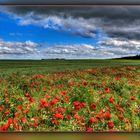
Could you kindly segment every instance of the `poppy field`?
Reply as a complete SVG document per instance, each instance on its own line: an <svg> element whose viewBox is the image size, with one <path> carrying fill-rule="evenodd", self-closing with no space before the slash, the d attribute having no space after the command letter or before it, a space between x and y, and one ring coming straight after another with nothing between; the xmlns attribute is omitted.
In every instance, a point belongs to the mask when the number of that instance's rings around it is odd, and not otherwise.
<svg viewBox="0 0 140 140"><path fill-rule="evenodd" d="M75 132L79 131L82 132L100 132L133 131L140 131L140 66L136 65L132 62L126 65L124 63L112 62L104 64L100 62L91 62L87 65L80 63L74 62L73 69L70 67L72 66L71 62L65 62L65 66L63 61L59 62L58 67L54 67L57 62L51 63L43 62L42 68L37 61L35 68L33 63L26 62L26 66L19 62L10 61L9 63L6 62L0 62L0 131L45 131L54 132L59 131L66 132L70 131ZM44 69L48 66L52 71ZM80 66L84 68L79 70ZM21 64L19 66L15 63Z"/></svg>

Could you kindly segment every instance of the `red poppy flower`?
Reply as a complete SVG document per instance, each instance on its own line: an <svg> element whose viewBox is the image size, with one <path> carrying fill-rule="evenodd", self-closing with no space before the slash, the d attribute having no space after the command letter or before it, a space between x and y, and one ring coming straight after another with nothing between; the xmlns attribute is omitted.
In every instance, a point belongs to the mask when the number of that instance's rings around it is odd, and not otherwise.
<svg viewBox="0 0 140 140"><path fill-rule="evenodd" d="M29 93L25 93L25 97L29 97L31 95Z"/></svg>
<svg viewBox="0 0 140 140"><path fill-rule="evenodd" d="M19 118L20 114L21 113L16 112L15 115L16 118Z"/></svg>
<svg viewBox="0 0 140 140"><path fill-rule="evenodd" d="M86 105L86 103L81 103L80 105L83 109Z"/></svg>
<svg viewBox="0 0 140 140"><path fill-rule="evenodd" d="M109 111L108 111L104 114L104 118L107 120L108 120L112 119L111 115Z"/></svg>
<svg viewBox="0 0 140 140"><path fill-rule="evenodd" d="M120 115L118 117L119 120L123 120L124 118L124 116Z"/></svg>
<svg viewBox="0 0 140 140"><path fill-rule="evenodd" d="M5 126L5 130L9 130L7 129L11 126L7 123Z"/></svg>
<svg viewBox="0 0 140 140"><path fill-rule="evenodd" d="M57 120L53 120L53 123L56 125L58 125L58 121Z"/></svg>
<svg viewBox="0 0 140 140"><path fill-rule="evenodd" d="M74 104L76 106L80 105L80 102L79 101L75 101Z"/></svg>
<svg viewBox="0 0 140 140"><path fill-rule="evenodd" d="M14 119L13 122L14 124L18 124L18 120Z"/></svg>
<svg viewBox="0 0 140 140"><path fill-rule="evenodd" d="M75 119L80 120L80 117L77 113L74 117Z"/></svg>
<svg viewBox="0 0 140 140"><path fill-rule="evenodd" d="M77 87L80 87L80 84L77 84Z"/></svg>
<svg viewBox="0 0 140 140"><path fill-rule="evenodd" d="M81 108L81 106L79 105L77 106L75 106L76 111L77 110L80 110Z"/></svg>
<svg viewBox="0 0 140 140"><path fill-rule="evenodd" d="M28 124L29 127L33 126L33 124L29 123L31 124Z"/></svg>
<svg viewBox="0 0 140 140"><path fill-rule="evenodd" d="M106 87L105 89L106 93L109 93L110 92L110 88Z"/></svg>
<svg viewBox="0 0 140 140"><path fill-rule="evenodd" d="M73 117L70 115L68 115L67 118L69 120Z"/></svg>
<svg viewBox="0 0 140 140"><path fill-rule="evenodd" d="M45 97L48 99L50 99L50 97L47 93Z"/></svg>
<svg viewBox="0 0 140 140"><path fill-rule="evenodd" d="M110 103L114 103L114 101L115 101L113 97L110 97L109 101Z"/></svg>
<svg viewBox="0 0 140 140"><path fill-rule="evenodd" d="M30 111L27 109L22 113L26 114Z"/></svg>
<svg viewBox="0 0 140 140"><path fill-rule="evenodd" d="M86 128L86 131L89 132L93 132L94 129L92 128Z"/></svg>
<svg viewBox="0 0 140 140"><path fill-rule="evenodd" d="M81 122L83 120L85 120L84 117L81 116L80 118Z"/></svg>
<svg viewBox="0 0 140 140"><path fill-rule="evenodd" d="M11 118L9 118L8 121L8 125L12 124L13 123L13 119Z"/></svg>
<svg viewBox="0 0 140 140"><path fill-rule="evenodd" d="M0 111L3 111L4 108L0 107Z"/></svg>
<svg viewBox="0 0 140 140"><path fill-rule="evenodd" d="M34 103L34 98L33 97L29 97L28 101L32 103L33 101Z"/></svg>
<svg viewBox="0 0 140 140"><path fill-rule="evenodd" d="M111 129L115 126L114 122L109 122L108 125L109 129Z"/></svg>
<svg viewBox="0 0 140 140"><path fill-rule="evenodd" d="M60 84L60 88L63 88L65 86L62 84Z"/></svg>
<svg viewBox="0 0 140 140"><path fill-rule="evenodd" d="M5 97L8 97L8 94L5 94Z"/></svg>
<svg viewBox="0 0 140 140"><path fill-rule="evenodd" d="M44 86L43 91L46 92L47 90L46 86Z"/></svg>
<svg viewBox="0 0 140 140"><path fill-rule="evenodd" d="M117 107L117 110L123 113L126 111L121 107Z"/></svg>
<svg viewBox="0 0 140 140"><path fill-rule="evenodd" d="M128 124L129 122L129 120L126 120L125 123Z"/></svg>
<svg viewBox="0 0 140 140"><path fill-rule="evenodd" d="M50 109L53 113L55 110L54 108L50 108Z"/></svg>
<svg viewBox="0 0 140 140"><path fill-rule="evenodd" d="M34 122L34 127L38 127L39 122L38 124L38 122Z"/></svg>
<svg viewBox="0 0 140 140"><path fill-rule="evenodd" d="M80 110L81 108L81 103L78 101L76 101L73 103L76 110Z"/></svg>
<svg viewBox="0 0 140 140"><path fill-rule="evenodd" d="M47 101L44 99L42 99L41 102L41 107L48 107L49 106L49 102L48 104Z"/></svg>
<svg viewBox="0 0 140 140"><path fill-rule="evenodd" d="M82 125L84 124L80 121L78 121L79 126L80 125Z"/></svg>
<svg viewBox="0 0 140 140"><path fill-rule="evenodd" d="M100 120L101 118L102 120L102 114L96 114L96 118Z"/></svg>
<svg viewBox="0 0 140 140"><path fill-rule="evenodd" d="M140 110L136 109L135 108L134 113L138 113L139 111Z"/></svg>
<svg viewBox="0 0 140 140"><path fill-rule="evenodd" d="M67 96L65 96L64 102L69 102L69 97Z"/></svg>
<svg viewBox="0 0 140 140"><path fill-rule="evenodd" d="M22 117L21 119L22 123L24 123L25 124L27 120L25 117Z"/></svg>
<svg viewBox="0 0 140 140"><path fill-rule="evenodd" d="M6 96L5 101L8 102L9 100L8 96L7 98Z"/></svg>
<svg viewBox="0 0 140 140"><path fill-rule="evenodd" d="M3 91L6 93L8 93L8 90L6 89ZM7 95L8 97L8 94L4 94Z"/></svg>
<svg viewBox="0 0 140 140"><path fill-rule="evenodd" d="M56 111L55 118L58 119L63 120L64 116L61 114L57 112Z"/></svg>
<svg viewBox="0 0 140 140"><path fill-rule="evenodd" d="M57 110L59 113L63 113L63 112L61 108L57 108Z"/></svg>
<svg viewBox="0 0 140 140"><path fill-rule="evenodd" d="M66 95L66 92L60 92L61 95Z"/></svg>
<svg viewBox="0 0 140 140"><path fill-rule="evenodd" d="M13 124L13 126L16 130L17 128L17 124Z"/></svg>
<svg viewBox="0 0 140 140"><path fill-rule="evenodd" d="M131 96L130 100L133 101L137 99L138 98L132 97Z"/></svg>
<svg viewBox="0 0 140 140"><path fill-rule="evenodd" d="M24 109L21 107L23 106L18 105L17 109L20 110Z"/></svg>
<svg viewBox="0 0 140 140"><path fill-rule="evenodd" d="M6 131L6 129L4 125L3 124L0 128L0 131Z"/></svg>
<svg viewBox="0 0 140 140"><path fill-rule="evenodd" d="M82 82L82 85L86 86L88 83L86 82Z"/></svg>
<svg viewBox="0 0 140 140"><path fill-rule="evenodd" d="M91 108L94 109L96 109L96 104L92 103L94 104L91 104Z"/></svg>
<svg viewBox="0 0 140 140"><path fill-rule="evenodd" d="M97 121L98 120L92 117L90 117L90 121L93 123L96 123Z"/></svg>
<svg viewBox="0 0 140 140"><path fill-rule="evenodd" d="M22 126L20 124L18 127L19 132L20 131L22 130Z"/></svg>
<svg viewBox="0 0 140 140"><path fill-rule="evenodd" d="M53 99L50 103L51 106L53 106L57 105L58 101L57 99Z"/></svg>
<svg viewBox="0 0 140 140"><path fill-rule="evenodd" d="M13 122L13 119L11 118L9 118L7 124L5 125L6 131L8 129Z"/></svg>
<svg viewBox="0 0 140 140"><path fill-rule="evenodd" d="M75 83L73 82L69 82L70 87L71 86L74 86Z"/></svg>
<svg viewBox="0 0 140 140"><path fill-rule="evenodd" d="M59 101L59 95L57 95L56 94L55 99Z"/></svg>
<svg viewBox="0 0 140 140"><path fill-rule="evenodd" d="M10 112L9 110L6 110L4 114L8 115Z"/></svg>

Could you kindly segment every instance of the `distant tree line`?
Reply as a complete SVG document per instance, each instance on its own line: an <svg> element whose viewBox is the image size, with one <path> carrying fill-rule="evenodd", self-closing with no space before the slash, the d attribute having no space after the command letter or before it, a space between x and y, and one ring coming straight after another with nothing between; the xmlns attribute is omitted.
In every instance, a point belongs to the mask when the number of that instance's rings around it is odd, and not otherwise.
<svg viewBox="0 0 140 140"><path fill-rule="evenodd" d="M135 55L137 56L130 56L119 58L117 59L132 59L137 60L135 59L140 59L140 55Z"/></svg>
<svg viewBox="0 0 140 140"><path fill-rule="evenodd" d="M67 60L64 58L53 58L55 59L51 58L53 59L40 59L43 60Z"/></svg>

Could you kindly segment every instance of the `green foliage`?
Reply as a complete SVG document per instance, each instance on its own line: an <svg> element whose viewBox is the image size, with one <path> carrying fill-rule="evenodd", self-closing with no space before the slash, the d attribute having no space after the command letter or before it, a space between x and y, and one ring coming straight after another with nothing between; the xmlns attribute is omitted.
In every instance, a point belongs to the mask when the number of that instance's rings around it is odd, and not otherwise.
<svg viewBox="0 0 140 140"><path fill-rule="evenodd" d="M124 66L127 65L138 65L139 60L134 62L123 60L64 60L60 61L52 60L47 61L0 61L1 70L0 79L0 131L85 131L89 128L95 131L109 131L113 129L115 131L140 131L140 109L140 93L140 66ZM108 124L112 122L110 126Z"/></svg>

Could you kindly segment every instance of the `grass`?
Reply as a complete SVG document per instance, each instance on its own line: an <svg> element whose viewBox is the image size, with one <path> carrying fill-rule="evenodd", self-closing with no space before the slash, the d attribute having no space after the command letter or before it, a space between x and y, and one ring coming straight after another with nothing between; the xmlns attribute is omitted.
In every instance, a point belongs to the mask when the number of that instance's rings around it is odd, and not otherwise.
<svg viewBox="0 0 140 140"><path fill-rule="evenodd" d="M1 60L0 63L0 71L1 75L6 74L6 75L11 73L20 72L24 73L25 74L35 74L36 72L39 74L56 72L65 71L81 70L86 69L98 67L100 68L103 67L116 67L130 65L135 65L139 66L140 64L140 60Z"/></svg>
<svg viewBox="0 0 140 140"><path fill-rule="evenodd" d="M82 132L88 131L90 132L94 131L98 132L109 131L140 131L140 107L139 109L140 101L140 84L140 60L43 60L33 60L19 61L1 60L0 63L0 131L84 131Z"/></svg>

